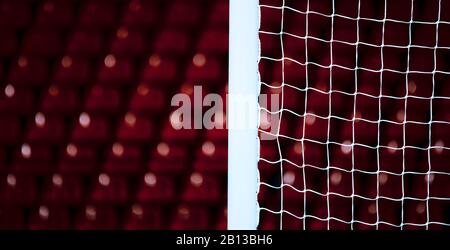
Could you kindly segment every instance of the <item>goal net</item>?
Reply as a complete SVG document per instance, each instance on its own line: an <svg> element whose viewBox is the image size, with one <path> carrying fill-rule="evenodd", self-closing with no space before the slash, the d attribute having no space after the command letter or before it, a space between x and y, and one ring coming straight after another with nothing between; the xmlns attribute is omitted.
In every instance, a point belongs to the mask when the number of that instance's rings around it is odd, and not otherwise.
<svg viewBox="0 0 450 250"><path fill-rule="evenodd" d="M260 50L259 65L260 93L279 97L278 109L272 109L274 100L268 97L267 105L260 105L260 127L258 131L260 140L258 192L259 229L449 229L450 225L450 64L450 1L440 0L259 0L260 19L259 32Z"/></svg>

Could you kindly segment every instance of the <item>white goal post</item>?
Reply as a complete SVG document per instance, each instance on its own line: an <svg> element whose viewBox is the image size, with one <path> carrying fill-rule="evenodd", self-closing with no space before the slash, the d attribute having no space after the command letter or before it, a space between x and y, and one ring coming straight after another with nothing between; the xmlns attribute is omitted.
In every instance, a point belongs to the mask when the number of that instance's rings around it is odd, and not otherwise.
<svg viewBox="0 0 450 250"><path fill-rule="evenodd" d="M258 40L259 20L259 0L230 0L229 4L229 95L227 119L228 131L228 229L237 230L243 230L256 229L258 223L259 211L257 202L258 180L257 166L258 160L258 119L246 126L237 126L245 118L253 116L258 117L259 78L258 74L259 46ZM241 107L239 100L245 97L249 97L249 108Z"/></svg>

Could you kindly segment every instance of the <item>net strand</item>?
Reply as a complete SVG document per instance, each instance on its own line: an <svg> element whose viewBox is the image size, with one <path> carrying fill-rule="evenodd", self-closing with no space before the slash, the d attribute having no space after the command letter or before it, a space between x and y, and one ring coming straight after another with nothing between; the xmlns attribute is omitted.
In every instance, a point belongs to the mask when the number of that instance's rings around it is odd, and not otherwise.
<svg viewBox="0 0 450 250"><path fill-rule="evenodd" d="M379 214L379 197L380 187L379 182L380 178L380 148L377 148L377 196L376 203L377 223L376 228L377 230L379 226L378 223L380 221ZM384 48L383 50L385 43L385 22L383 22L382 31L382 42L381 40L382 45L380 50L381 62L381 68L383 71L384 67ZM381 98L378 98L378 120L380 121L382 120L381 113L382 111ZM387 15L387 0L385 0L384 3L384 19L386 19ZM383 74L380 74L380 88L382 91L383 87ZM380 145L381 142L380 133L377 133L377 145ZM381 122L377 122L377 131L380 131L380 128ZM360 6L360 0L359 2L358 0L359 4Z"/></svg>
<svg viewBox="0 0 450 250"><path fill-rule="evenodd" d="M284 59L284 51L283 34L282 36L284 29L284 17L281 21L280 36L281 54ZM283 162L280 162L280 176L281 186L285 185L284 184L284 179ZM280 137L277 137L277 143L278 151L280 158L283 158L282 154L282 150L280 141ZM280 194L280 199L281 201L280 208L282 212L284 209L283 204L284 206L284 195L282 191ZM284 88L281 88L281 109L285 108L284 107ZM279 134L280 133L282 114L284 113L280 113L280 118L278 121L278 129L277 133ZM280 213L280 229L283 229L283 213ZM282 71L284 72L285 65L285 61L283 59L282 61ZM285 83L284 74L282 74L282 85ZM284 10L286 9L283 8L281 13L283 17L284 16ZM283 0L283 6L285 6L285 0Z"/></svg>
<svg viewBox="0 0 450 250"><path fill-rule="evenodd" d="M430 101L430 118L428 128L428 150L427 154L428 158L427 163L428 163L427 184L427 197L426 204L427 222L426 229L429 229L430 215L429 211L430 209L429 205L430 189L430 183L431 161L431 150L430 150L432 138L432 129L431 125L433 121L433 100ZM438 19L436 23L435 48L433 52L433 67L432 88L431 99L433 99L434 97L436 76L435 72L437 67L437 49L439 38L438 33L439 35L439 27L441 11L441 0L439 0L438 11Z"/></svg>

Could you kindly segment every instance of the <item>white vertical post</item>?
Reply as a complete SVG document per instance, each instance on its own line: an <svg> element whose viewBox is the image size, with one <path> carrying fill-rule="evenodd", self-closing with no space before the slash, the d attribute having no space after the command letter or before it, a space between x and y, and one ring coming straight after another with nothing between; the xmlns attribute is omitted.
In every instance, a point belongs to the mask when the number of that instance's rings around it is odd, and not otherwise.
<svg viewBox="0 0 450 250"><path fill-rule="evenodd" d="M256 229L258 223L259 211L257 200L258 181L257 162L259 156L257 122L258 113L259 77L258 72L259 48L258 32L259 28L259 0L230 0L229 31L229 83L228 124L228 229L235 230L247 230ZM243 120L250 120L243 127L236 124L243 124Z"/></svg>

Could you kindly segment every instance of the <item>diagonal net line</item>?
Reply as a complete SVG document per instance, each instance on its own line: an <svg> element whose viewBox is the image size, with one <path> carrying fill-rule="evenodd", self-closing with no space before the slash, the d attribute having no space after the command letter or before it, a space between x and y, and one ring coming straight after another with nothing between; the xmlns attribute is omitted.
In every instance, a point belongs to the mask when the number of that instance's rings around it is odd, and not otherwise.
<svg viewBox="0 0 450 250"><path fill-rule="evenodd" d="M354 229L355 223L374 227L378 229L382 225L403 229L407 226L422 226L429 230L430 225L450 226L448 219L434 220L431 215L432 201L450 201L450 189L437 195L431 193L431 185L435 176L450 177L450 169L438 170L433 169L432 153L437 152L447 154L450 150L450 145L444 145L443 141L433 142L433 125L450 126L450 120L434 117L437 100L449 101L450 97L438 93L436 89L437 75L450 75L449 71L438 69L437 58L440 51L450 52L450 47L439 45L439 26L443 24L448 25L450 22L441 20L441 0L439 0L436 21L428 21L414 20L415 7L414 0L411 0L410 21L388 18L388 1L384 0L383 19L361 17L361 1L357 0L357 17L346 16L336 12L335 0L331 1L331 14L323 13L311 9L310 1L306 0L306 12L290 6L283 0L281 6L274 6L260 3L260 9L280 10L281 14L280 31L259 30L260 35L273 36L279 39L281 52L279 58L261 54L259 61L277 62L281 63L281 83L270 83L261 79L260 85L270 90L278 90L281 95L281 107L277 110L272 110L267 107L259 106L260 112L272 115L279 115L276 131L272 132L260 128L258 133L268 135L276 139L277 159L271 159L260 156L259 163L267 163L277 169L280 175L279 183L275 184L260 180L260 187L281 191L279 199L279 210L266 207L260 202L260 211L279 216L279 229L285 229L283 216L287 215L301 221L302 229L308 229L307 220L314 219L326 223L326 229L332 229L332 221L343 223ZM396 23L408 25L408 45L387 44L385 40L385 28L388 23ZM401 97L383 93L384 72L400 74L404 77L405 94ZM335 17L353 21L356 25L356 42L350 42L334 38ZM381 45L360 40L360 20L375 22L382 25ZM413 28L415 24L431 25L436 29L434 46L413 44ZM355 176L359 173L376 176L376 197L371 197L358 194L355 188ZM351 195L330 190L330 173L335 170L351 174ZM433 53L432 70L412 70L410 55L413 49L429 50ZM411 74L430 75L432 80L431 96L416 95L410 91L410 78ZM355 123L364 122L377 125L376 146L356 141ZM327 121L326 141L306 137L306 120L309 116ZM376 170L371 171L358 168L355 159L356 155L355 150L356 146L376 151ZM331 18L331 32L330 39L324 39L310 34L310 29L313 25L310 14ZM308 40L324 42L329 45L330 65L313 61L309 55ZM358 118L356 99L359 96L377 99L377 119ZM354 72L354 91L335 90L332 76L335 69L341 69ZM379 49L380 64L377 70L359 65L359 49L361 45ZM308 142L326 147L325 167L313 165L305 161L305 147ZM334 61L334 44L342 44L353 46L356 52L354 57L355 67L349 67ZM359 76L361 72L379 73L379 95L366 93L358 88ZM406 49L406 70L391 68L385 64L385 53L386 48ZM354 98L351 107L354 115L350 118L332 112L333 104L332 96L337 93ZM333 141L330 126L332 119L351 123L351 142ZM351 220L333 215L329 195L351 199ZM381 175L397 176L401 178L401 196L397 197L381 194ZM426 198L407 195L405 176L423 176L426 184ZM286 29L285 10L305 16L305 35L293 34ZM387 119L383 116L382 99L403 100L403 119ZM429 116L428 121L408 119L407 114L411 108L408 103L415 100L429 101ZM382 169L381 149L401 153L401 173ZM320 115L310 111L308 96L312 92L328 95L328 115ZM401 145L383 145L382 124L401 125ZM407 150L415 150L426 153L426 171L409 171L407 165ZM332 146L351 148L351 170L333 164L332 158ZM365 218L356 218L355 198L375 203L375 222L366 221ZM384 220L380 213L383 209L382 200L401 202L400 217L396 223ZM407 138L407 128L410 124L427 126L426 144L411 145ZM426 221L422 223L411 221L406 216L409 201L425 202ZM285 77L285 66L287 62L305 67L303 87L299 87L297 83L289 82ZM329 70L328 90L316 88L308 73L312 70L311 66ZM304 61L286 55L283 38L298 39L298 44L304 43ZM300 136L289 134L281 130L283 117L287 113L302 120ZM285 188L303 194L302 213L291 211L286 205ZM309 204L308 193L326 198L326 217L317 216L308 209ZM321 183L325 191L308 187L308 178L306 169L316 169L326 172L326 183ZM296 187L284 179L287 166L293 166L302 172L303 188ZM296 91L302 94L303 109L301 113L284 103L287 97L285 90ZM301 144L300 164L285 157L285 141Z"/></svg>

